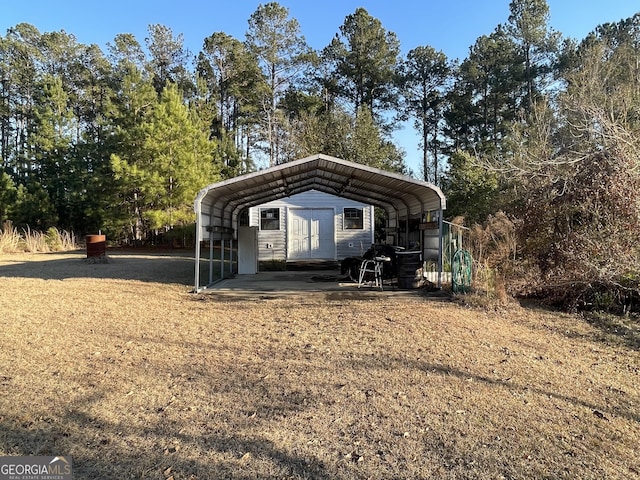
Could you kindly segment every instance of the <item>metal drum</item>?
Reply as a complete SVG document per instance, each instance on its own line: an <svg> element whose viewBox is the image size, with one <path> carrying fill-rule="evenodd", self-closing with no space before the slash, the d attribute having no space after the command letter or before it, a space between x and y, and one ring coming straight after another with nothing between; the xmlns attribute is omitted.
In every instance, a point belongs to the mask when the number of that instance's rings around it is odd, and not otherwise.
<svg viewBox="0 0 640 480"><path fill-rule="evenodd" d="M424 283L422 263L422 252L418 251L412 251L408 252L397 252L396 256L397 274L398 288L403 289L414 289L422 287Z"/></svg>
<svg viewBox="0 0 640 480"><path fill-rule="evenodd" d="M106 235L88 235L85 237L86 241L86 252L87 258L100 257L104 257L106 253Z"/></svg>

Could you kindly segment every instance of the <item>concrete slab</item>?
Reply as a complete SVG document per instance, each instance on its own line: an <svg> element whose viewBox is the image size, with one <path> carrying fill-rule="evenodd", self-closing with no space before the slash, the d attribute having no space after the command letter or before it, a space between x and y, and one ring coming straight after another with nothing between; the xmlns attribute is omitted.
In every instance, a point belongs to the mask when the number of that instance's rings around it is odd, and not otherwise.
<svg viewBox="0 0 640 480"><path fill-rule="evenodd" d="M394 285L386 282L382 291L374 286L364 285L359 289L357 283L340 274L339 270L313 270L260 272L254 275L238 275L219 281L200 293L223 297L233 297L245 299L258 299L287 297L291 296L330 300L379 298L408 296L412 297L421 296L428 296L424 289L400 290Z"/></svg>

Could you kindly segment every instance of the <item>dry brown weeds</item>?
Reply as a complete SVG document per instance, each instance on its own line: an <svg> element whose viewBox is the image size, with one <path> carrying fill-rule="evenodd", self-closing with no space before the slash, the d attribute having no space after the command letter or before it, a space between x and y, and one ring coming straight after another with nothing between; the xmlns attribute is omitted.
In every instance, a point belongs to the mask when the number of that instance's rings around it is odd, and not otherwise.
<svg viewBox="0 0 640 480"><path fill-rule="evenodd" d="M2 343L0 354L0 455L72 455L77 479L111 479L316 478L320 479L387 478L489 478L640 478L640 435L639 352L622 338L608 336L574 316L512 306L495 312L422 299L306 300L284 298L252 301L189 294L192 260L172 256L119 258L107 265L86 265L79 254L0 256L0 300Z"/></svg>

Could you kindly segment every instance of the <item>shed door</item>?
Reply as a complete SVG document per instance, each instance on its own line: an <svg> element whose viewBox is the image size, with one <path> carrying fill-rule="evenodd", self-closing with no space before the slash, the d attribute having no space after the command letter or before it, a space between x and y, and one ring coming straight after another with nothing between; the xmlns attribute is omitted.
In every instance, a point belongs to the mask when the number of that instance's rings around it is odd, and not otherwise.
<svg viewBox="0 0 640 480"><path fill-rule="evenodd" d="M292 260L307 259L335 259L334 214L333 209L315 209L290 209L288 217L288 259Z"/></svg>

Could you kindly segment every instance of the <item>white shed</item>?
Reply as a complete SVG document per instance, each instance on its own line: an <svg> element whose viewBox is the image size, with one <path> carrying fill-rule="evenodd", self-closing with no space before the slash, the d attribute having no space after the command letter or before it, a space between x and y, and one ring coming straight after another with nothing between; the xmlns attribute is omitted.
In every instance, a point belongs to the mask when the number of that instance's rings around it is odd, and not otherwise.
<svg viewBox="0 0 640 480"><path fill-rule="evenodd" d="M346 257L360 255L374 243L374 206L312 189L298 194L262 204L249 209L248 226L257 227L258 261L276 260L340 260Z"/></svg>

